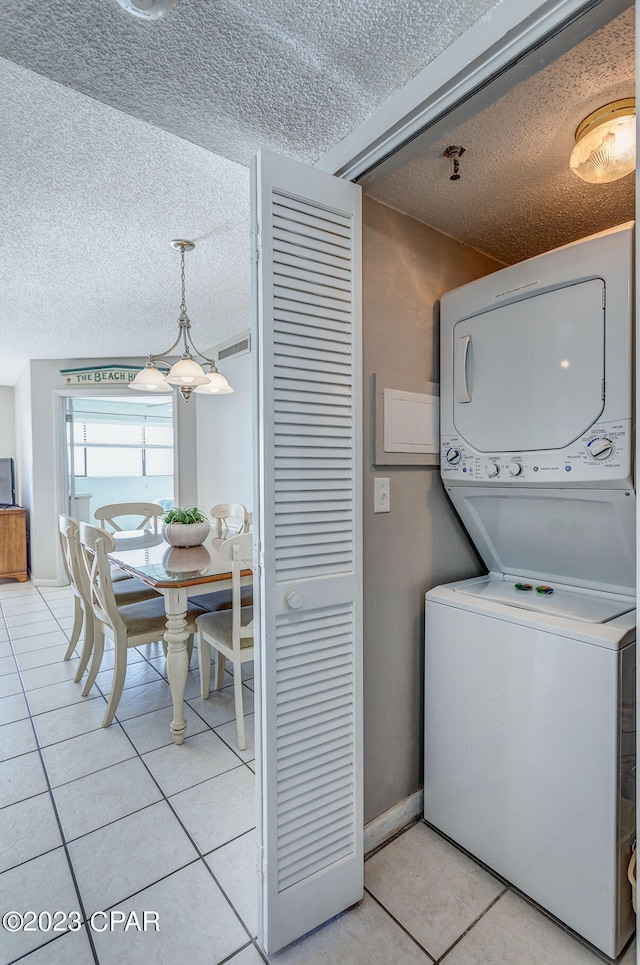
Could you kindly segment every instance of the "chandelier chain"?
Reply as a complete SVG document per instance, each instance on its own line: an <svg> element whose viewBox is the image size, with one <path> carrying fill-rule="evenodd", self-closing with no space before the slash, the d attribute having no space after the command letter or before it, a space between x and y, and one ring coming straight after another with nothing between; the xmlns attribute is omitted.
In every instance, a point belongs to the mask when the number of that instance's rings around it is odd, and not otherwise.
<svg viewBox="0 0 640 965"><path fill-rule="evenodd" d="M186 314L186 306L185 283L185 246L181 244L181 294L182 298L181 305L181 313Z"/></svg>

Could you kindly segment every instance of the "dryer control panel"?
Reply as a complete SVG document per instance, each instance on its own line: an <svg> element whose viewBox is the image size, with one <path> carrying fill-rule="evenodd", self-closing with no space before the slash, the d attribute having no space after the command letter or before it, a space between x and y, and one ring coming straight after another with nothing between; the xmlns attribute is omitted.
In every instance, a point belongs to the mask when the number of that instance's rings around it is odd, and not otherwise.
<svg viewBox="0 0 640 965"><path fill-rule="evenodd" d="M572 444L559 450L496 452L480 452L474 449L459 435L442 436L441 473L443 480L461 485L478 483L532 487L543 486L584 486L603 489L631 487L632 483L632 424L631 419L611 422L598 422Z"/></svg>

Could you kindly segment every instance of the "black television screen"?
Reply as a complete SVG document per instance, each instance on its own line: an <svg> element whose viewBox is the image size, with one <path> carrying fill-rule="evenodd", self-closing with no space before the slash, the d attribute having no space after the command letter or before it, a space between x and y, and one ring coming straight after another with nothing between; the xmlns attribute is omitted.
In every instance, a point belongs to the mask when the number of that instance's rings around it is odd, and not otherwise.
<svg viewBox="0 0 640 965"><path fill-rule="evenodd" d="M15 506L15 487L14 460L11 458L0 458L0 505L11 506Z"/></svg>

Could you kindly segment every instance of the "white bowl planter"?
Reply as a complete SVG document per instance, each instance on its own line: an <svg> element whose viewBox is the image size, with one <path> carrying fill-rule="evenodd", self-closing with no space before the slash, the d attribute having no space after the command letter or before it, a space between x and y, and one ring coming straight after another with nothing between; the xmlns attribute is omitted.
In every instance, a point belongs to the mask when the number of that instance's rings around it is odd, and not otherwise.
<svg viewBox="0 0 640 965"><path fill-rule="evenodd" d="M177 547L191 547L201 545L210 533L210 522L206 520L201 522L187 524L175 522L163 524L163 534L166 541L171 545Z"/></svg>

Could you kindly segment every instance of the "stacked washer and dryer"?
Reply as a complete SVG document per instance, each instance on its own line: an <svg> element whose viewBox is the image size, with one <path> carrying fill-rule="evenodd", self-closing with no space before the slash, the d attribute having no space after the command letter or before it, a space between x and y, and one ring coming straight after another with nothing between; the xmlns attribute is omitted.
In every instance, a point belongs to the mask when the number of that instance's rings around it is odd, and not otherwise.
<svg viewBox="0 0 640 965"><path fill-rule="evenodd" d="M627 871L635 832L635 504L633 484L633 224L629 223L497 272L445 295L441 304L441 474L445 488L490 574L430 590L426 597L425 708L425 819L610 957L617 957L635 928Z"/></svg>

